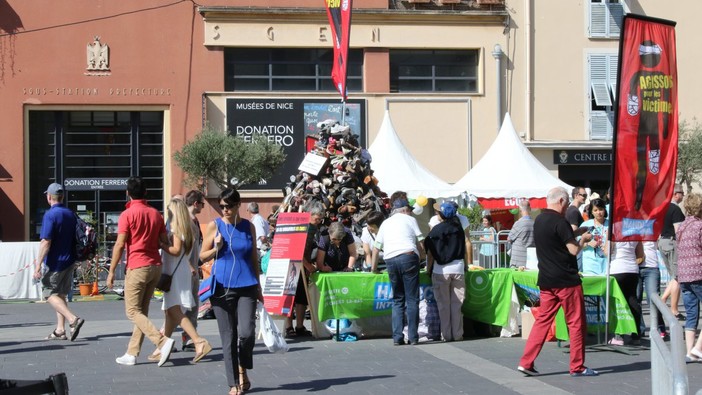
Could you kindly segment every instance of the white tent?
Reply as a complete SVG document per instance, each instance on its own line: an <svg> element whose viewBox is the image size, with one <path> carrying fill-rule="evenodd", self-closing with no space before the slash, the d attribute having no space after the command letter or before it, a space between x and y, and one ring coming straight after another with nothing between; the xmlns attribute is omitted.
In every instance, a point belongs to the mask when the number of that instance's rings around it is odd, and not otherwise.
<svg viewBox="0 0 702 395"><path fill-rule="evenodd" d="M551 174L545 167L528 149L521 141L514 128L510 115L506 114L504 121L497 137L489 149L475 166L453 186L479 198L485 208L510 207L517 206L517 199L525 198L542 200L538 206L544 206L546 194L551 188L559 186L564 187L570 193L572 187ZM496 199L487 205L485 199Z"/></svg>
<svg viewBox="0 0 702 395"><path fill-rule="evenodd" d="M422 165L407 150L400 140L394 128L388 111L386 110L382 124L374 141L368 149L372 157L371 168L378 181L378 185L381 190L389 195L396 191L405 191L411 199L421 195L434 198L457 196L460 192L451 185L441 180Z"/></svg>

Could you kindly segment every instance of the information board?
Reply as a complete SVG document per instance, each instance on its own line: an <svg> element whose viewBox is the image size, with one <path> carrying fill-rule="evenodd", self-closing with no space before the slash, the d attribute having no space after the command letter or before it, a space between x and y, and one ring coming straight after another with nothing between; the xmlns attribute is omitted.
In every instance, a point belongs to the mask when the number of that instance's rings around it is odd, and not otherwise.
<svg viewBox="0 0 702 395"><path fill-rule="evenodd" d="M281 146L286 156L285 161L273 176L256 184L243 185L239 190L281 190L289 182L290 176L298 173L298 167L306 155L305 140L307 135L317 133L316 123L330 118L341 122L343 105L338 100L322 99L255 99L229 98L227 102L227 127L230 135L251 142L256 134L265 136L268 140ZM359 136L360 147L366 147L366 100L349 100L346 104L344 123L349 125L353 133Z"/></svg>
<svg viewBox="0 0 702 395"><path fill-rule="evenodd" d="M293 312L294 300L301 271L310 217L309 213L280 213L276 221L275 234L273 241L270 258L266 274L266 278L263 284L264 306L272 314L289 316Z"/></svg>

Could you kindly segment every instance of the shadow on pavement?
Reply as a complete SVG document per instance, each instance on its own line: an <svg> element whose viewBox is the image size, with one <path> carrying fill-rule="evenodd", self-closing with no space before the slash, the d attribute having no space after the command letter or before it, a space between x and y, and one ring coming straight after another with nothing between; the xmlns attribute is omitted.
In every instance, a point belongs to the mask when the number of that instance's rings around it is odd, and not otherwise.
<svg viewBox="0 0 702 395"><path fill-rule="evenodd" d="M282 385L276 388L266 388L260 387L252 388L249 392L260 392L276 390L306 390L310 392L321 391L327 390L332 386L337 388L342 385L371 380L391 378L396 377L392 375L379 375L377 376L342 377L326 379L315 380L293 383Z"/></svg>

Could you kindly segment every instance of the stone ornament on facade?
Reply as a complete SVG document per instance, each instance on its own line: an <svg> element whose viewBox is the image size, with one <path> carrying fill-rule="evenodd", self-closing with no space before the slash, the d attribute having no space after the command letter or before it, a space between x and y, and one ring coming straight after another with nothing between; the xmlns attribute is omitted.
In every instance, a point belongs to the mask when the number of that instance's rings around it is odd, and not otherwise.
<svg viewBox="0 0 702 395"><path fill-rule="evenodd" d="M87 45L87 71L109 71L109 48L107 44L100 44L100 36L95 36L94 41Z"/></svg>

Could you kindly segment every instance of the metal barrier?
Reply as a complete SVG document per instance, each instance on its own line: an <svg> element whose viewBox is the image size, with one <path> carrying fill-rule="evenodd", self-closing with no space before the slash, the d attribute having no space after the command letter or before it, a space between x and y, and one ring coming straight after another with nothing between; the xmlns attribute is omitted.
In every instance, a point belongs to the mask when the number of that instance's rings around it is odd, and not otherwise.
<svg viewBox="0 0 702 395"><path fill-rule="evenodd" d="M501 268L509 267L509 258L506 253L511 247L511 243L506 239L510 231L508 230L501 231L497 233L495 240L491 241L486 241L480 240L481 237L490 235L490 231L480 231L476 230L470 232L470 236L473 252L473 263L488 269ZM494 255L480 255L481 246L491 245L494 252Z"/></svg>
<svg viewBox="0 0 702 395"><path fill-rule="evenodd" d="M685 362L686 350L683 328L667 306L660 298L658 294L654 293L650 296L653 303L650 309L650 328L652 394L688 394L688 376ZM669 329L670 341L667 345L660 335L658 327L658 310L661 314Z"/></svg>

